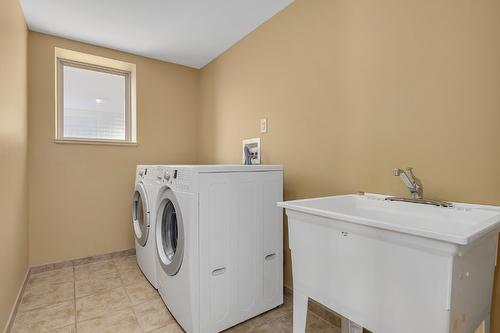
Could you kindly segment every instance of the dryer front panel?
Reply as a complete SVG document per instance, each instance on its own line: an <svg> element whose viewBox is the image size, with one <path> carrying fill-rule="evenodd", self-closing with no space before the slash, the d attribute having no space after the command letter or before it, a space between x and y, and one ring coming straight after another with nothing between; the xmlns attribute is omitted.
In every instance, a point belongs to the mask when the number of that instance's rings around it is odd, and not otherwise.
<svg viewBox="0 0 500 333"><path fill-rule="evenodd" d="M136 185L133 197L132 204L132 220L134 231L135 237L137 241L141 246L145 246L148 239L150 222L149 219L149 206L145 189L144 184L140 182L136 184Z"/></svg>

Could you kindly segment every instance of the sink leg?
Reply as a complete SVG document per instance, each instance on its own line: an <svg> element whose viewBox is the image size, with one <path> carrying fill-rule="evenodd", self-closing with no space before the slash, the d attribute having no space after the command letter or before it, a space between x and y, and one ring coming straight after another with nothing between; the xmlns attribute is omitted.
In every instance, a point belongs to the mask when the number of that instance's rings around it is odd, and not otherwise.
<svg viewBox="0 0 500 333"><path fill-rule="evenodd" d="M491 323L490 322L490 317L488 314L487 318L484 319L483 326L483 333L490 333L490 327Z"/></svg>
<svg viewBox="0 0 500 333"><path fill-rule="evenodd" d="M350 324L348 319L344 317L341 317L341 333L349 333L349 328Z"/></svg>
<svg viewBox="0 0 500 333"><path fill-rule="evenodd" d="M308 297L294 290L293 295L293 333L306 333L306 325L308 305Z"/></svg>

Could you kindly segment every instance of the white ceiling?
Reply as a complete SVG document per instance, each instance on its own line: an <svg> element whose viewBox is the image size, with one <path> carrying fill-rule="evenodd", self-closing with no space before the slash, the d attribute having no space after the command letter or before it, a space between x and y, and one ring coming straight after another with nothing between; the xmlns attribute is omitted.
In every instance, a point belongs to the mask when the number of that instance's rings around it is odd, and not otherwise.
<svg viewBox="0 0 500 333"><path fill-rule="evenodd" d="M171 62L197 68L201 68L253 30L290 4L294 0L20 0L30 30L49 34Z"/></svg>

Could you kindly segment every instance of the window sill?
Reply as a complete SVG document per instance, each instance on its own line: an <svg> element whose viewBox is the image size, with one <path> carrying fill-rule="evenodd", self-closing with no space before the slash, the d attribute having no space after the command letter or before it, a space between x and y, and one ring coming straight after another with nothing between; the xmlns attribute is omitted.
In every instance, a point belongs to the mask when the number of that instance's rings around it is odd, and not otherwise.
<svg viewBox="0 0 500 333"><path fill-rule="evenodd" d="M133 147L138 145L137 142L116 141L114 140L103 140L81 139L70 139L64 138L66 139L54 139L54 143L59 144L70 144L91 145L101 145L122 146L129 146Z"/></svg>

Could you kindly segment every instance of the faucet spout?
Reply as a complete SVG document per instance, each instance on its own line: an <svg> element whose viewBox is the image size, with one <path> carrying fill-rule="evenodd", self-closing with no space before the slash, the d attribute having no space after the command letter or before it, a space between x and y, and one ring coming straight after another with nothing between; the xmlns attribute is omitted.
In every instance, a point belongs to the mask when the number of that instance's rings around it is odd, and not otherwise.
<svg viewBox="0 0 500 333"><path fill-rule="evenodd" d="M404 170L397 168L393 170L393 176L399 176L405 185L409 190L413 199L423 199L423 186L421 181L415 176L413 172L413 168L409 167Z"/></svg>

